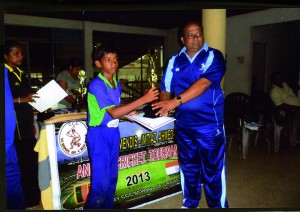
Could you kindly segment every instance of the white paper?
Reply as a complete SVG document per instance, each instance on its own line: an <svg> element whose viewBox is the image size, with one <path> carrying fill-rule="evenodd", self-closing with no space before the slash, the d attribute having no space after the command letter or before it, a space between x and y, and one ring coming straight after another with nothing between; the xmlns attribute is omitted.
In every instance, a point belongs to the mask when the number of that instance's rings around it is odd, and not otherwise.
<svg viewBox="0 0 300 212"><path fill-rule="evenodd" d="M246 128L252 130L259 130L260 126L261 127L263 126L254 122L248 123L244 122L245 129Z"/></svg>
<svg viewBox="0 0 300 212"><path fill-rule="evenodd" d="M137 122L141 124L147 128L151 130L154 130L176 120L176 119L172 117L168 117L162 116L164 117L150 118L144 117L140 115L125 115L127 118Z"/></svg>
<svg viewBox="0 0 300 212"><path fill-rule="evenodd" d="M55 80L52 80L39 90L37 92L37 96L38 94L39 98L35 98L33 99L37 102L29 102L30 106L31 105L40 112L44 112L46 110L50 108L68 95L57 83Z"/></svg>

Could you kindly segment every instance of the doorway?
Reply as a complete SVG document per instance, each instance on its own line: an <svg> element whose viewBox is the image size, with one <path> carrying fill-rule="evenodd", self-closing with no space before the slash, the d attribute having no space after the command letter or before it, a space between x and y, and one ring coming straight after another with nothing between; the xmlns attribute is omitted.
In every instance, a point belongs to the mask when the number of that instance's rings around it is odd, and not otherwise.
<svg viewBox="0 0 300 212"><path fill-rule="evenodd" d="M283 72L287 83L293 90L296 95L298 93L299 85L300 84L299 80L300 62L299 58L300 52L300 20L292 21L265 25L252 27L251 34L253 51L252 64L252 83L251 92L258 89L267 93L271 86L270 79L270 75L277 70Z"/></svg>
<svg viewBox="0 0 300 212"><path fill-rule="evenodd" d="M266 43L253 42L253 52L252 69L253 67L252 76L252 81L251 94L252 94L256 91L262 91L266 92L267 90L265 80L266 82Z"/></svg>

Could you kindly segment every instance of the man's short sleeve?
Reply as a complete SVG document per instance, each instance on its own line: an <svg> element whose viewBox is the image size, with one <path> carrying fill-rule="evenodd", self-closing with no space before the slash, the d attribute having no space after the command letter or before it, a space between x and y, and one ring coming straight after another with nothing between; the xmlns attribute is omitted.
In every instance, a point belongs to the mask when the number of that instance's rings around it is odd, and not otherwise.
<svg viewBox="0 0 300 212"><path fill-rule="evenodd" d="M279 89L273 88L270 90L270 96L272 100L276 107L277 106L278 106L282 104L283 103L283 99L280 93L281 92L277 90Z"/></svg>
<svg viewBox="0 0 300 212"><path fill-rule="evenodd" d="M67 76L66 73L68 72L65 71L63 71L59 73L56 78L56 81L61 81L59 80L66 81Z"/></svg>
<svg viewBox="0 0 300 212"><path fill-rule="evenodd" d="M178 54L176 54L172 56L169 60L166 68L163 75L160 87L160 90L164 90L170 93L172 92L171 89L171 83L173 75L172 71L174 64L176 57L177 59Z"/></svg>

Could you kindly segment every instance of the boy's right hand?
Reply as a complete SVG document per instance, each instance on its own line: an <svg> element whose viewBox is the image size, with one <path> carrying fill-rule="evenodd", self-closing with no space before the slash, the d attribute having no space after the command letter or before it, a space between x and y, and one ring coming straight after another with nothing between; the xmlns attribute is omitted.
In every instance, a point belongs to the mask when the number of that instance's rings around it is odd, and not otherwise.
<svg viewBox="0 0 300 212"><path fill-rule="evenodd" d="M158 99L159 92L157 88L155 87L148 89L144 95L143 97L145 98L146 103L151 102Z"/></svg>

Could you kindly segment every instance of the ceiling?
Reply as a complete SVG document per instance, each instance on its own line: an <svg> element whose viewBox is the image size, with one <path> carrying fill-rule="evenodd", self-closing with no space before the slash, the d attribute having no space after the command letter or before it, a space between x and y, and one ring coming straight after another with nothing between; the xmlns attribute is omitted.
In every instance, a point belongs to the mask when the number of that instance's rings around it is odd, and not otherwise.
<svg viewBox="0 0 300 212"><path fill-rule="evenodd" d="M145 10L122 10L100 11L57 11L27 12L7 12L9 13L29 15L35 16L56 18L72 20L80 20L104 23L123 25L154 28L161 29L170 29L178 27L181 23L187 19L196 19L201 20L201 9L199 10L151 10L153 11ZM248 8L244 9L240 8L241 9L226 9L226 16L228 17L248 13L255 12L266 8L255 8L250 9Z"/></svg>
<svg viewBox="0 0 300 212"><path fill-rule="evenodd" d="M204 0L119 0L37 0L2 0L2 11L46 17L51 17L74 20L83 20L103 23L107 23L134 26L155 28L162 29L169 29L178 27L186 19L193 19L198 18L201 22L201 9L226 9L226 16L229 17L242 14L254 12L265 9L279 7L289 7L298 6L294 0L278 0L271 4L269 0L244 0L242 1Z"/></svg>
<svg viewBox="0 0 300 212"><path fill-rule="evenodd" d="M28 15L43 17L48 17L71 20L78 20L123 25L142 27L161 29L165 29L166 30L176 28L183 22L188 19L197 19L201 21L203 4L202 7L196 4L188 4L192 1L185 1L185 4L163 4L159 7L156 0L152 0L152 4L145 4L141 7L140 4L124 4L116 6L108 6L104 4L88 4L93 0L88 0L84 6L81 4L72 4L72 7L66 4L62 4L67 0L57 0L55 4L50 5L46 8L45 4L41 6L32 5L31 11L24 11L24 5L18 6L17 9L12 7L5 11L8 13ZM149 46L157 46L162 43L161 38L153 38L144 36L140 38L138 35L126 35L118 33L112 33L98 32L93 37L101 38L101 42L106 43L112 42L116 43L120 50L119 55L122 59L120 62L120 66L138 58L142 55L146 53ZM239 8L233 6L226 8L226 16L229 17L247 13L251 13L270 8L265 5L259 6L251 6L247 5ZM61 2L60 7L57 7L57 1ZM163 2L168 0L159 0ZM109 0L113 2L117 0ZM49 2L50 0L44 0ZM224 6L220 8L225 8Z"/></svg>

